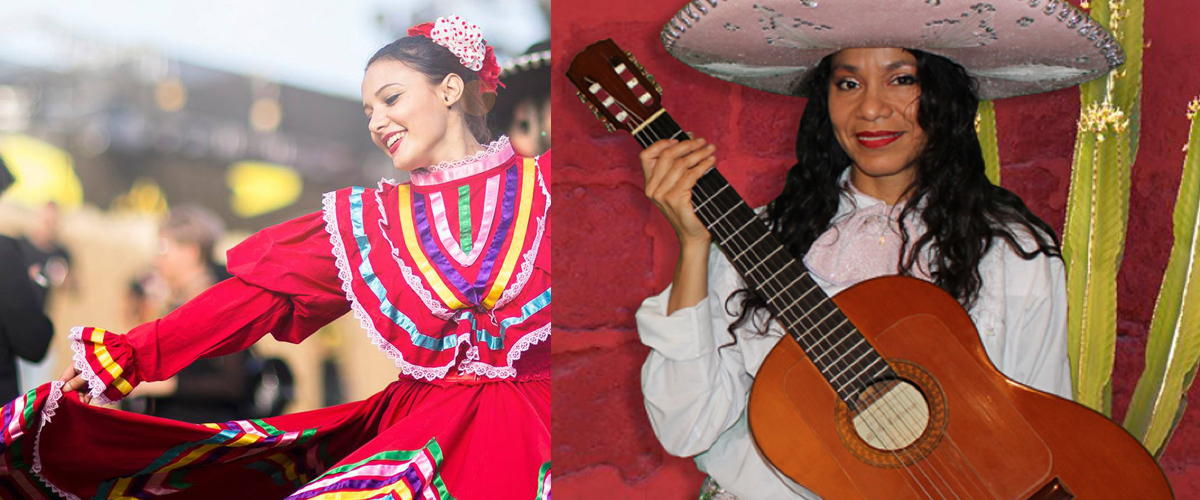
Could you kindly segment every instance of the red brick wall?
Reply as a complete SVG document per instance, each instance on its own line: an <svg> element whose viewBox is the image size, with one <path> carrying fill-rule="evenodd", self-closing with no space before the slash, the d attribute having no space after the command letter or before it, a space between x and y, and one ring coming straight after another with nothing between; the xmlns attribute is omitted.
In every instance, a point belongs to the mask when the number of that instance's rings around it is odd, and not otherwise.
<svg viewBox="0 0 1200 500"><path fill-rule="evenodd" d="M639 498L670 500L694 498L701 476L689 460L667 456L653 437L639 394L639 368L648 350L638 342L632 316L642 299L661 290L671 278L677 245L669 226L642 196L636 144L625 134L607 134L575 97L573 88L560 73L555 75L553 104L558 125L553 214L559 239L553 248L559 305L555 317L553 429L557 492L562 499ZM559 2L553 13L555 66L565 71L572 56L593 41L610 37L635 54L666 88L665 102L680 125L717 143L722 173L754 204L765 204L779 191L785 169L793 163L793 140L803 101L747 89L699 74L667 55L659 40L659 28L683 3L677 0L611 0L607 2ZM1189 0L1146 1L1146 42L1141 147L1134 171L1128 241L1119 286L1119 339L1115 377L1116 414L1122 415L1143 363L1144 338L1171 243L1171 218L1187 134L1186 105L1200 90L1200 38L1194 34L1200 17ZM1061 231L1079 103L1076 89L996 102L1005 186L1021 195L1034 211ZM1189 409L1161 461L1180 499L1200 498L1200 410ZM1200 389L1193 388L1191 400L1198 400Z"/></svg>

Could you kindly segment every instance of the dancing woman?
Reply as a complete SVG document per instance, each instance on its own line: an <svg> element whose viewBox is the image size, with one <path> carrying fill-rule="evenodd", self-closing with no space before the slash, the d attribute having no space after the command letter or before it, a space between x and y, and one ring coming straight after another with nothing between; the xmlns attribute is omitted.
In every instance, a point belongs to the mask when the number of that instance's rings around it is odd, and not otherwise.
<svg viewBox="0 0 1200 500"><path fill-rule="evenodd" d="M353 498L549 499L550 481L550 292L549 153L533 159L515 156L505 136L488 143L485 93L496 91L499 69L478 28L455 15L409 28L408 36L383 47L368 62L361 90L369 134L398 170L410 172L411 182L382 181L376 189L351 187L324 195L324 210L263 230L227 253L232 279L219 283L164 318L137 327L122 335L91 327L73 329L74 366L58 381L40 387L4 407L0 496L8 498ZM268 332L281 341L300 342L324 325L351 310L374 344L395 363L400 377L368 400L279 417L192 425L89 406L89 399L106 405L123 397L140 382L166 379L199 357L217 356L245 349Z"/></svg>

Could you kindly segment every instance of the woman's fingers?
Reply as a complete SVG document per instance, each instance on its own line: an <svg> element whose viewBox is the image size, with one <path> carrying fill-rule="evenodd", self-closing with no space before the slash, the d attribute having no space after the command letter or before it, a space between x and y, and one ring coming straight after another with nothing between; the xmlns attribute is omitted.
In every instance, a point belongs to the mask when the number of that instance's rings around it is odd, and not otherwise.
<svg viewBox="0 0 1200 500"><path fill-rule="evenodd" d="M711 144L708 144L691 152L679 159L682 166L690 170L693 169L706 159L712 157L715 151L715 145Z"/></svg>
<svg viewBox="0 0 1200 500"><path fill-rule="evenodd" d="M87 379L73 366L69 366L60 377L59 381L65 382L62 388L63 392L79 391L81 389L85 389L87 385ZM80 392L80 400L85 403L90 403L91 399L91 395L88 391L84 390Z"/></svg>
<svg viewBox="0 0 1200 500"><path fill-rule="evenodd" d="M654 201L671 206L677 213L685 213L684 218L691 218L692 208L691 198L692 190L699 178L707 172L715 163L716 159L711 150L695 152L700 155L684 163L686 167L672 169L672 173L663 185L669 184L671 189L665 189L660 193L656 193Z"/></svg>
<svg viewBox="0 0 1200 500"><path fill-rule="evenodd" d="M641 158L647 179L645 193L667 218L682 242L705 241L710 237L708 231L692 211L691 190L698 178L715 164L715 146L701 138L682 141L661 141L652 145Z"/></svg>
<svg viewBox="0 0 1200 500"><path fill-rule="evenodd" d="M691 186L677 186L676 182L683 176L684 171L694 167L705 158L712 155L715 147L708 144L703 138L681 142L670 146L662 150L655 159L646 186L647 195L655 198L655 193L666 193L682 188L690 189Z"/></svg>
<svg viewBox="0 0 1200 500"><path fill-rule="evenodd" d="M58 381L67 382L79 375L78 371L76 370L74 366L68 366L61 376L59 377Z"/></svg>
<svg viewBox="0 0 1200 500"><path fill-rule="evenodd" d="M663 167L661 177L654 186L647 185L647 195L660 202L670 199L675 200L690 200L690 192L698 176L690 175L703 162L713 157L715 147L711 145L707 145L690 151L682 157L674 159L670 166Z"/></svg>
<svg viewBox="0 0 1200 500"><path fill-rule="evenodd" d="M656 161L665 149L679 142L673 139L664 139L656 142L642 151L639 155L642 164L643 172L647 181L649 181Z"/></svg>
<svg viewBox="0 0 1200 500"><path fill-rule="evenodd" d="M85 387L88 384L82 373L67 381L65 385L63 390L68 392L78 390Z"/></svg>
<svg viewBox="0 0 1200 500"><path fill-rule="evenodd" d="M658 191L660 187L678 165L680 157L689 153L700 146L695 141L677 141L660 151L657 156L653 158L653 162L649 169L646 184L646 190L647 194Z"/></svg>

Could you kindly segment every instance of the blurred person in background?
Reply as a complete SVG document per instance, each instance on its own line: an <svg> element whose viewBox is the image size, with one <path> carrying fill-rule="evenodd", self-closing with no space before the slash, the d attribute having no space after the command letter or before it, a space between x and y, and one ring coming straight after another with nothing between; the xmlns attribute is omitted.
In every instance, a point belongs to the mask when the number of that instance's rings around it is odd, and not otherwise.
<svg viewBox="0 0 1200 500"><path fill-rule="evenodd" d="M19 243L14 239L0 235L0 396L7 400L15 399L19 395L16 357L38 362L45 356L53 333L53 325L43 311L42 293L30 278L38 271L26 265L26 258ZM0 196L14 182L14 178L2 160L0 160Z"/></svg>
<svg viewBox="0 0 1200 500"><path fill-rule="evenodd" d="M74 328L71 337L76 363L59 379L5 406L0 460L11 465L0 474L0 491L26 498L150 497L170 494L177 499L242 498L368 498L550 499L550 153L534 158L517 155L506 136L492 141L485 120L501 70L478 28L455 15L410 27L407 36L380 49L367 64L362 85L363 110L369 134L397 170L410 173L410 182L381 181L376 189L352 187L325 194L323 210L258 232L226 254L233 278L217 283L161 319L141 325L123 335L91 327ZM90 406L120 400L142 382L167 379L198 358L226 355L245 349L269 332L280 341L301 342L322 326L351 311L379 350L395 362L399 378L367 400L272 418L195 425Z"/></svg>
<svg viewBox="0 0 1200 500"><path fill-rule="evenodd" d="M551 145L550 65L550 41L541 41L532 46L523 54L503 64L500 78L506 83L505 91L498 97L492 116L492 130L497 134L506 134L510 139L513 149L522 156L534 156L549 150Z"/></svg>
<svg viewBox="0 0 1200 500"><path fill-rule="evenodd" d="M60 211L57 203L49 202L44 205L23 237L18 240L25 258L26 265L30 268L31 277L42 295L43 304L48 303L51 290L57 288L64 287L69 290L73 288L74 283L69 272L71 261L70 253L58 242Z"/></svg>
<svg viewBox="0 0 1200 500"><path fill-rule="evenodd" d="M222 356L198 359L167 380L141 384L131 397L122 401L122 408L140 413L194 423L216 422L237 419L250 404L252 389L248 381L253 356L249 349ZM161 229L161 247L155 262L155 271L167 288L168 293L165 313L174 310L218 282L232 276L212 258L215 245L224 234L224 224L214 213L201 207L181 207L172 210L169 218Z"/></svg>

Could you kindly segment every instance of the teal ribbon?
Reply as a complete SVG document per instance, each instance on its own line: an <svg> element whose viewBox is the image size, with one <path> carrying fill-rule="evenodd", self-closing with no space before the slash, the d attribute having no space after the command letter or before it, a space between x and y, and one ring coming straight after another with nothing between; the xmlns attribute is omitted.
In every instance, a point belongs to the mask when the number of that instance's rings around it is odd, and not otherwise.
<svg viewBox="0 0 1200 500"><path fill-rule="evenodd" d="M371 245L364 228L362 195L363 187L353 187L349 197L352 231L361 256L361 263L358 270L364 281L380 302L380 311L394 323L408 333L413 344L420 347L436 351L441 351L456 348L458 337L452 334L440 339L419 333L416 326L410 319L391 304L385 286L374 272L369 259Z"/></svg>

